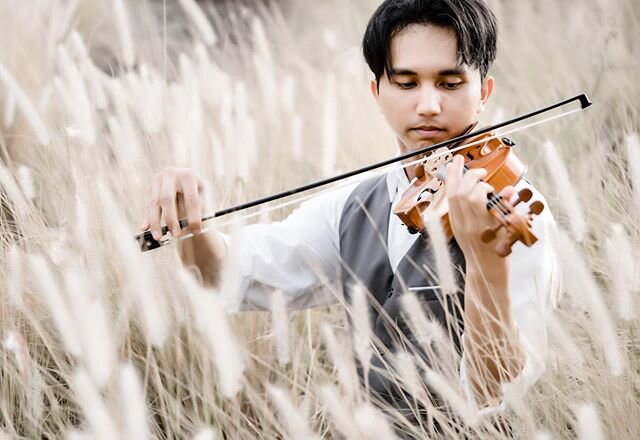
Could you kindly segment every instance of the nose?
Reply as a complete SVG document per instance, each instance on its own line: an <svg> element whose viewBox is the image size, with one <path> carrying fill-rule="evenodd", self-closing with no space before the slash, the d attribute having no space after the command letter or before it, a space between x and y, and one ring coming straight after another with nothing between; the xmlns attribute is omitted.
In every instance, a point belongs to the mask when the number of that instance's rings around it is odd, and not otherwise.
<svg viewBox="0 0 640 440"><path fill-rule="evenodd" d="M424 116L431 116L439 114L441 111L441 96L437 89L429 85L423 85L420 90L416 110L419 115Z"/></svg>

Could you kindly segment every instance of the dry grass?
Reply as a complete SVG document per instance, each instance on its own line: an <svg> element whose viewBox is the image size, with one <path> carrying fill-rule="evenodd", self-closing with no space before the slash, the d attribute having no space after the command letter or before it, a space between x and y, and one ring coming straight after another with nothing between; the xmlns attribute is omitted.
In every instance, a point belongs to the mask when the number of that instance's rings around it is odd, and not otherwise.
<svg viewBox="0 0 640 440"><path fill-rule="evenodd" d="M0 261L0 438L142 438L233 438L323 437L378 438L392 434L389 425L354 380L346 317L341 306L286 314L277 300L274 306L280 323L272 333L269 313L250 312L227 316L220 300L180 271L172 247L141 255L132 241L153 174L168 165L192 166L212 184L211 207L221 207L393 155L393 140L368 95L368 75L358 51L359 39L376 2L287 2L281 7L207 7L213 28L207 29L190 1L168 2L166 15L161 1L37 0L28 3L0 0ZM637 165L640 91L638 80L640 8L635 0L533 1L490 1L501 22L500 55L492 71L499 87L484 122L491 122L584 91L596 102L588 111L514 135L529 166L529 175L547 198L564 232L560 238L566 294L551 319L549 370L524 398L516 398L505 416L524 438L640 438L638 254L640 239L640 169ZM559 187L541 153L549 140L564 161L576 195L566 204L567 188ZM397 380L419 400L425 381L441 380L440 374L420 377L407 364L412 357L402 355ZM464 415L433 411L434 416L482 438L502 438L484 418L473 428L463 425ZM256 216L262 221L284 216L288 208Z"/></svg>

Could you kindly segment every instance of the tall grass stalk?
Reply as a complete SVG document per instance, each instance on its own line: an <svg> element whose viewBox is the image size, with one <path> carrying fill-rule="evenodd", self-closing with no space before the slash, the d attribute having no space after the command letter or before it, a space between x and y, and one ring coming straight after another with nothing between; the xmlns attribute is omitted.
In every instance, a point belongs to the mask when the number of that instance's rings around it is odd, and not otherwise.
<svg viewBox="0 0 640 440"><path fill-rule="evenodd" d="M119 383L118 383L122 404L122 413L123 417L125 438L145 440L149 437L147 406L142 383L133 365L128 364L122 364L119 368Z"/></svg>
<svg viewBox="0 0 640 440"><path fill-rule="evenodd" d="M314 440L319 438L310 428L305 416L301 414L297 406L290 400L282 389L276 386L270 385L267 390L279 412L280 418L286 427L289 437L294 438Z"/></svg>
<svg viewBox="0 0 640 440"><path fill-rule="evenodd" d="M113 8L116 28L119 39L122 60L126 66L130 68L134 65L136 56L135 55L135 49L131 32L128 12L124 0L113 0Z"/></svg>
<svg viewBox="0 0 640 440"><path fill-rule="evenodd" d="M581 440L603 440L605 438L598 413L596 409L592 403L582 403L577 405L574 409L576 416L576 425L578 437Z"/></svg>
<svg viewBox="0 0 640 440"><path fill-rule="evenodd" d="M634 269L635 259L631 248L630 241L626 234L622 225L618 224L613 224L611 228L611 233L610 237L606 239L604 249L606 258L609 266L611 287L615 294L617 315L622 319L627 320L632 320L635 315L633 298L632 297L632 290L634 286Z"/></svg>
<svg viewBox="0 0 640 440"><path fill-rule="evenodd" d="M543 150L545 154L546 162L545 162L555 186L558 189L556 195L561 201L560 205L567 219L574 239L581 243L584 239L586 234L587 228L584 216L584 212L579 200L578 195L570 178L567 170L552 141L547 141L543 143Z"/></svg>
<svg viewBox="0 0 640 440"><path fill-rule="evenodd" d="M89 375L83 369L78 369L73 373L72 380L72 386L76 397L89 424L92 438L100 440L112 440L120 437L119 430L105 402L91 380Z"/></svg>
<svg viewBox="0 0 640 440"><path fill-rule="evenodd" d="M286 300L282 291L278 291L273 294L271 302L272 320L273 332L276 351L276 358L281 366L284 366L289 363L290 359L289 336L289 317L286 308Z"/></svg>
<svg viewBox="0 0 640 440"><path fill-rule="evenodd" d="M49 265L42 255L32 254L28 256L30 270L30 275L37 285L39 293L44 299L48 307L49 311L67 351L76 357L80 357L82 353L82 346L79 339L79 333L71 312Z"/></svg>
<svg viewBox="0 0 640 440"><path fill-rule="evenodd" d="M615 376L621 375L625 367L625 360L617 334L615 324L609 313L608 309L594 280L580 253L565 233L560 233L558 246L562 266L568 292L573 296L574 300L586 303L587 309L593 320L594 328L593 336L599 343L605 357L610 373Z"/></svg>
<svg viewBox="0 0 640 440"><path fill-rule="evenodd" d="M10 96L16 101L16 105L25 117L28 123L32 129L39 143L44 146L48 145L50 141L50 137L49 132L45 123L38 113L25 92L19 85L6 67L0 63L0 82L4 85Z"/></svg>
<svg viewBox="0 0 640 440"><path fill-rule="evenodd" d="M211 46L215 45L217 38L212 26L205 14L198 4L193 0L178 0L183 9L198 31L202 40L206 45Z"/></svg>

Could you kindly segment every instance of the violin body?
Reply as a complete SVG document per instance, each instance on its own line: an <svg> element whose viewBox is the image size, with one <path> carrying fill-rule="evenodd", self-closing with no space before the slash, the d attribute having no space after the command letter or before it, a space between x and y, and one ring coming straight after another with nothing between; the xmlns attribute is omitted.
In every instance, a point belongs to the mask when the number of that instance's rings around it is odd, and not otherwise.
<svg viewBox="0 0 640 440"><path fill-rule="evenodd" d="M488 171L484 181L490 184L496 191L490 195L487 206L499 220L497 228L483 232L482 240L488 242L496 239L498 230L504 227L507 231L506 238L495 247L498 254L505 256L511 252L511 247L515 241L521 241L528 246L532 245L537 239L530 230L532 216L540 213L544 207L541 202L534 202L529 208L529 212L522 214L515 211L514 206L522 202L528 202L533 194L527 189L520 192L518 198L513 204L496 194L504 188L516 185L526 172L526 166L513 152L514 143L507 138L498 138L491 132L467 140L469 147L461 149L452 154L464 156L466 169L482 168ZM451 153L439 149L434 155L434 160L427 159L416 168L416 177L395 207L393 211L412 233L425 232L425 218L440 218L445 233L449 239L454 237L448 215L448 208L444 191L440 191L444 183L443 165L451 159Z"/></svg>

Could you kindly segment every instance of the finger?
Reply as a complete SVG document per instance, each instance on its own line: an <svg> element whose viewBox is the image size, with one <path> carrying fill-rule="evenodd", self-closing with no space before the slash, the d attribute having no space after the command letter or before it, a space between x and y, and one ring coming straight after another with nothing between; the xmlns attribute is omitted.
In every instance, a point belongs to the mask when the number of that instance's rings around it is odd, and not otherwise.
<svg viewBox="0 0 640 440"><path fill-rule="evenodd" d="M473 169L467 171L462 178L458 188L458 191L463 194L471 192L473 188L477 185L479 181L485 177L487 173L485 169L481 168Z"/></svg>
<svg viewBox="0 0 640 440"><path fill-rule="evenodd" d="M192 176L188 176L180 180L180 189L183 195L184 205L189 226L189 230L195 234L202 232L202 222L201 218L202 212L202 206L200 201L199 184L197 178Z"/></svg>
<svg viewBox="0 0 640 440"><path fill-rule="evenodd" d="M162 214L167 225L172 234L176 239L180 234L180 228L178 223L176 202L177 194L175 177L171 176L166 176L163 180L160 195L160 205L162 210Z"/></svg>
<svg viewBox="0 0 640 440"><path fill-rule="evenodd" d="M446 167L446 174L445 187L448 194L452 194L457 190L460 180L462 176L464 165L464 158L459 155L455 155L453 159Z"/></svg>
<svg viewBox="0 0 640 440"><path fill-rule="evenodd" d="M159 240L162 235L160 225L161 210L159 202L162 177L157 175L151 189L150 199L146 211L146 218L144 222L147 229L151 230L153 236L155 240Z"/></svg>

